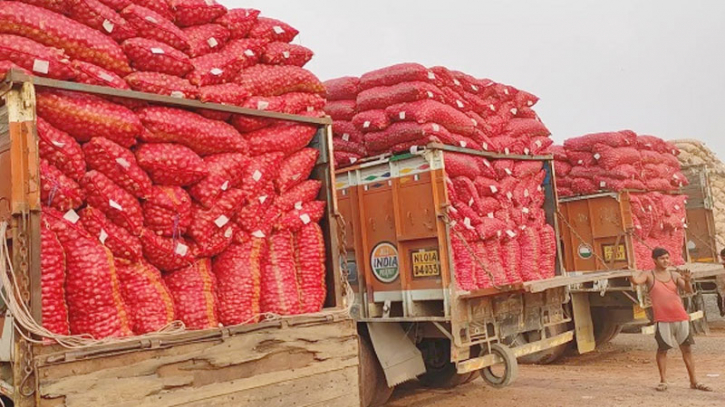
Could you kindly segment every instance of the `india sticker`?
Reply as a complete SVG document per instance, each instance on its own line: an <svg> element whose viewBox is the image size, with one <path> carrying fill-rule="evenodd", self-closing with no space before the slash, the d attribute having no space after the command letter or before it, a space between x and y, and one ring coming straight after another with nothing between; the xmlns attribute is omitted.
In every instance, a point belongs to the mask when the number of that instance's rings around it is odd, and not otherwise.
<svg viewBox="0 0 725 407"><path fill-rule="evenodd" d="M396 280L399 275L399 261L397 248L391 244L386 242L381 242L374 247L371 254L371 268L374 275L378 280L384 283L390 283Z"/></svg>
<svg viewBox="0 0 725 407"><path fill-rule="evenodd" d="M592 257L593 253L592 247L587 244L580 244L578 248L578 255L583 259L588 259Z"/></svg>

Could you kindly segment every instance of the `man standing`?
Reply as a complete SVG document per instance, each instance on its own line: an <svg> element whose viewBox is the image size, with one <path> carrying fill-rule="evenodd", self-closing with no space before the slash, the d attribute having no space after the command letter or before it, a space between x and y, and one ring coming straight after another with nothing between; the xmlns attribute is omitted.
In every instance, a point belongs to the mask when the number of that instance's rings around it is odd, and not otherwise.
<svg viewBox="0 0 725 407"><path fill-rule="evenodd" d="M655 270L636 273L629 278L634 285L647 285L654 315L654 321L656 328L655 336L658 346L656 358L661 380L656 388L659 392L667 390L666 370L667 354L669 349L679 346L687 369L690 381L690 387L695 390L712 391L711 388L697 381L691 347L694 342L690 328L689 316L684 307L678 292L678 288L687 293L693 293L690 270L685 270L680 273L666 270L670 264L669 252L663 248L655 248L652 252L652 257L655 263Z"/></svg>

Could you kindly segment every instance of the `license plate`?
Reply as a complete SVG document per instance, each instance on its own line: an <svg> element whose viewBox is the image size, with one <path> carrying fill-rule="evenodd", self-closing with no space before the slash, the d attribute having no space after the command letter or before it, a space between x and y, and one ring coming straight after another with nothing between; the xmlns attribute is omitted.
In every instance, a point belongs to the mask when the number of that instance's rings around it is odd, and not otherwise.
<svg viewBox="0 0 725 407"><path fill-rule="evenodd" d="M437 249L422 249L411 253L412 255L413 277L427 277L440 276L440 268L439 253Z"/></svg>
<svg viewBox="0 0 725 407"><path fill-rule="evenodd" d="M635 304L634 306L633 304L633 315L635 320L637 320L648 319L645 310L641 307L639 305Z"/></svg>
<svg viewBox="0 0 725 407"><path fill-rule="evenodd" d="M615 245L604 245L602 246L604 258L605 262L611 262L612 260L617 261L626 261L627 259L626 253L626 249L625 245L621 244L615 247Z"/></svg>

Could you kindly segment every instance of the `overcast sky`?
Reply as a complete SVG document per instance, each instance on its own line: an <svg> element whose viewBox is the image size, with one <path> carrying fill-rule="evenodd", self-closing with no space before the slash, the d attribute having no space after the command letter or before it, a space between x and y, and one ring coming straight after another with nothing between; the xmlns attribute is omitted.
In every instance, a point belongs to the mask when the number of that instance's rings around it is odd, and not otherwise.
<svg viewBox="0 0 725 407"><path fill-rule="evenodd" d="M323 79L347 75L359 75L370 70L400 62L418 62L428 66L441 65L524 89L542 98L535 108L558 142L570 137L587 133L628 128L640 133L656 135L666 139L696 138L704 141L725 159L725 0L519 0L515 1L367 0L219 0L229 7L252 7L261 10L263 15L283 20L301 31L295 42L313 49L316 55L306 67Z"/></svg>

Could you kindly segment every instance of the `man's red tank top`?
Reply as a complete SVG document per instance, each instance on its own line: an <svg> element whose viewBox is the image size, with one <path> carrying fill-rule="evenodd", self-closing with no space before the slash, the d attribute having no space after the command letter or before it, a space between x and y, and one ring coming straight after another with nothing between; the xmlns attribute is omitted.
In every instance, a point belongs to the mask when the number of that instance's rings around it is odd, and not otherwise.
<svg viewBox="0 0 725 407"><path fill-rule="evenodd" d="M666 282L659 281L653 272L654 283L650 289L649 294L654 315L654 322L677 322L689 320L689 316L685 309L681 299L679 296L677 287L670 272L670 280Z"/></svg>

